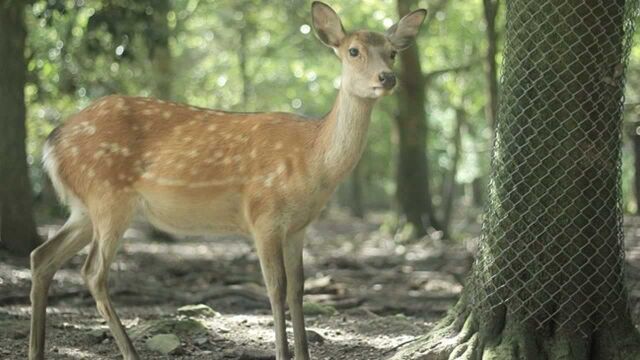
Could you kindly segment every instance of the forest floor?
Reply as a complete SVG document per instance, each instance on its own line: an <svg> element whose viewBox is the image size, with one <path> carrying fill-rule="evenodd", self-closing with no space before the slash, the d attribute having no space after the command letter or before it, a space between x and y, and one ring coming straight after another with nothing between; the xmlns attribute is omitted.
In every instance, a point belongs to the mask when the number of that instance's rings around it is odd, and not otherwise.
<svg viewBox="0 0 640 360"><path fill-rule="evenodd" d="M370 216L366 222L335 212L309 227L305 250L305 307L312 359L385 360L399 346L428 331L456 300L462 288L462 282L472 263L472 254L479 227L473 222L464 226L472 229L458 245L446 244L430 236L413 243L402 243L397 237L379 230L384 216ZM249 241L241 238L186 238L171 242L150 241L142 224L136 224L128 231L110 275L110 290L117 310L143 359L272 359L274 337L268 301L263 286L257 258ZM84 286L79 271L86 254L85 250L57 273L49 297L46 352L48 359L119 359L120 355L106 325L95 309L94 302ZM0 251L0 359L26 359L28 342L30 273L27 260L11 258ZM634 319L640 324L640 218L626 221L628 270ZM167 356L150 349L152 340L162 333L176 334L181 342ZM214 310L185 313L180 306L204 304ZM45 236L55 231L59 223L40 227ZM292 335L290 325L288 331L291 345Z"/></svg>

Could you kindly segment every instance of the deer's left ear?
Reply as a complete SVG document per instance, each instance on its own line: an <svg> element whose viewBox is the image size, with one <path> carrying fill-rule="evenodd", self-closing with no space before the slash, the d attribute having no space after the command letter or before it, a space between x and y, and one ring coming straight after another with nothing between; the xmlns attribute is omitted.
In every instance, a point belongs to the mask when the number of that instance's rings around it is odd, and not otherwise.
<svg viewBox="0 0 640 360"><path fill-rule="evenodd" d="M427 14L427 9L418 9L404 16L400 21L389 28L386 32L386 36L394 47L399 50L404 50L410 46L417 35L421 26L425 19Z"/></svg>

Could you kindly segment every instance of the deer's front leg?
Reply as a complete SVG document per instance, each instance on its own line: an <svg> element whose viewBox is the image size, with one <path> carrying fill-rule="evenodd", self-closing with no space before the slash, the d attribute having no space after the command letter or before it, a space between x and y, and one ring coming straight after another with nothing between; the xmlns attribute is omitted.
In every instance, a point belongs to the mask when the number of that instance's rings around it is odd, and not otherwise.
<svg viewBox="0 0 640 360"><path fill-rule="evenodd" d="M284 232L278 229L274 229L267 227L257 231L254 235L257 251L271 306L273 316L276 339L276 360L286 360L290 359L286 334L285 323L285 313L284 309L287 285L283 257L283 251L282 247L284 238Z"/></svg>
<svg viewBox="0 0 640 360"><path fill-rule="evenodd" d="M304 275L303 266L303 256L304 230L286 237L283 249L287 283L287 301L289 306L294 333L295 349L295 360L309 360L308 344L306 334L303 310Z"/></svg>

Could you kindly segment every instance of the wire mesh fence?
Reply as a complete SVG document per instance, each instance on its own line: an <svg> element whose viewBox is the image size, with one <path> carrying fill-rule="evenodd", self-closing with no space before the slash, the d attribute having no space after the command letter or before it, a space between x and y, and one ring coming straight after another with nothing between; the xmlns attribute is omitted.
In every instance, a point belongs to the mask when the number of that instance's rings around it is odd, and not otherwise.
<svg viewBox="0 0 640 360"><path fill-rule="evenodd" d="M625 67L630 48L638 0L561 1L547 0L538 1L507 0L507 30L501 81L501 96L495 135L491 179L480 247L473 274L474 301L480 314L486 317L503 309L525 321L532 321L539 327L547 326L586 333L615 318L616 309L626 304L620 182L621 155L620 151Z"/></svg>

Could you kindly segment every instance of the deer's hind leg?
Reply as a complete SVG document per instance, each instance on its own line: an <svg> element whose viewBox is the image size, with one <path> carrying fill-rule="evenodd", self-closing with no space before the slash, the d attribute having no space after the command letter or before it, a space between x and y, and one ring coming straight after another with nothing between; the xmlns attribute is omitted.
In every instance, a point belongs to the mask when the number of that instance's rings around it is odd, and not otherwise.
<svg viewBox="0 0 640 360"><path fill-rule="evenodd" d="M45 327L46 321L47 293L56 271L74 255L87 245L91 241L92 229L91 221L84 207L78 204L71 207L71 214L68 220L52 238L35 249L31 254L31 261L32 283L30 295L31 303L31 320L29 350L29 360L44 359Z"/></svg>
<svg viewBox="0 0 640 360"><path fill-rule="evenodd" d="M94 236L89 253L85 262L82 272L86 284L95 300L98 311L107 323L118 347L124 358L128 360L139 359L138 355L119 318L116 313L108 293L107 283L109 268L116 254L120 240L130 222L133 212L134 199L123 196L119 198L112 197L105 201L104 199L90 210L94 225Z"/></svg>

